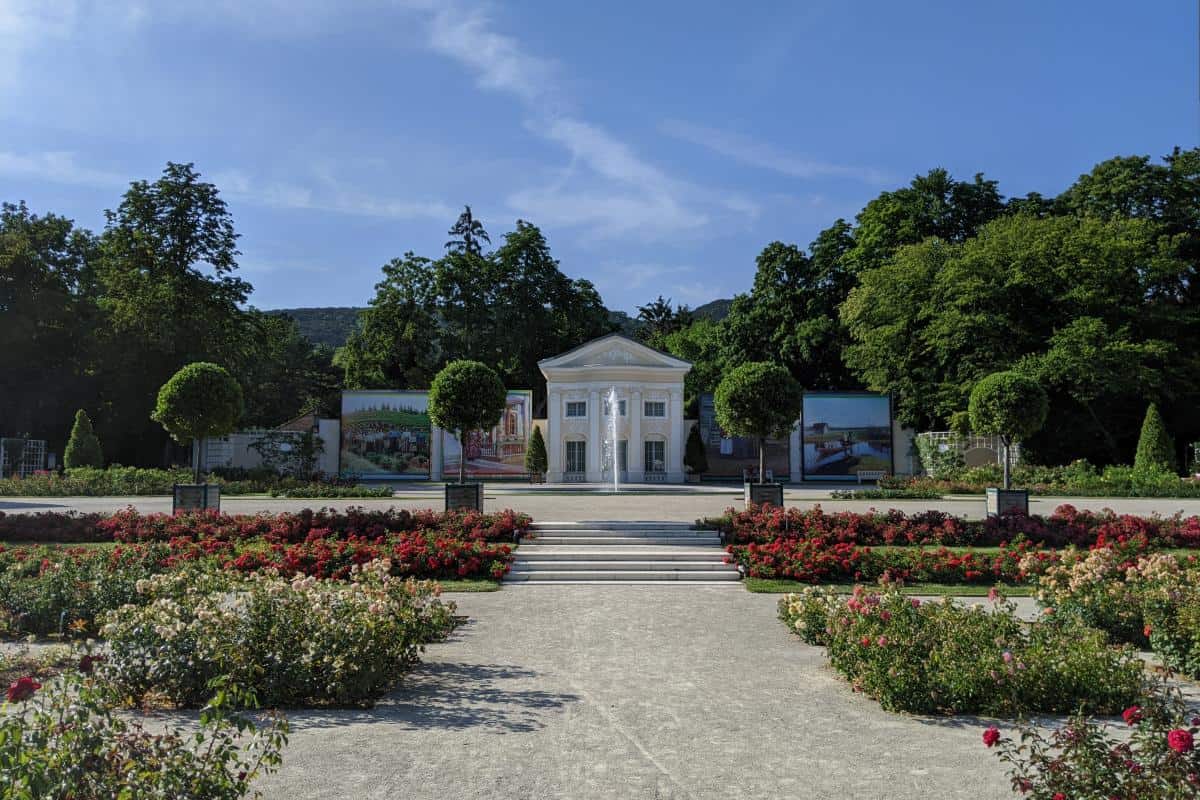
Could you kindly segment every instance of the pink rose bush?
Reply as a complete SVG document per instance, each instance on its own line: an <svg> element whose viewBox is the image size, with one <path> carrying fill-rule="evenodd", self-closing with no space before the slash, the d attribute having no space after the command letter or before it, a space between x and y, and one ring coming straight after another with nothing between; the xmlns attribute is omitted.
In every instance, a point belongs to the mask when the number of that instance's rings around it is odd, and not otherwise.
<svg viewBox="0 0 1200 800"><path fill-rule="evenodd" d="M809 644L823 645L832 665L847 678L854 689L874 698L887 710L917 713L982 713L1000 716L1073 711L1081 707L1097 713L1118 713L1137 699L1142 687L1143 664L1129 646L1110 646L1103 633L1068 617L1047 616L1027 626L1013 614L1013 606L999 597L991 607L964 607L947 598L941 602L916 603L889 586L876 591L857 586L850 597L840 597L830 590L814 587L780 598L779 615L786 625Z"/></svg>

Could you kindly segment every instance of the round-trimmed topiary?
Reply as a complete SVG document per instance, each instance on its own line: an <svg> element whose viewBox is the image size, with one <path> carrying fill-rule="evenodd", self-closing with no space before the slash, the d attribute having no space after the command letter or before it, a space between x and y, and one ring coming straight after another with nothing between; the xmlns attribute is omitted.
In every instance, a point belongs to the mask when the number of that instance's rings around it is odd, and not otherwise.
<svg viewBox="0 0 1200 800"><path fill-rule="evenodd" d="M71 432L63 454L63 464L68 469L80 467L103 468L103 455L100 441L94 430L92 423L86 412L81 409L77 411Z"/></svg>
<svg viewBox="0 0 1200 800"><path fill-rule="evenodd" d="M1174 443L1167 430L1157 405L1152 403L1148 407L1141 430L1134 461L1135 471L1146 473L1174 472L1175 464Z"/></svg>
<svg viewBox="0 0 1200 800"><path fill-rule="evenodd" d="M449 363L434 377L428 397L429 416L434 425L448 431L457 431L462 453L460 460L459 483L465 482L466 436L471 431L490 428L496 424L503 414L507 404L507 392L501 380L494 370L481 362L469 360L457 360Z"/></svg>
<svg viewBox="0 0 1200 800"><path fill-rule="evenodd" d="M210 437L227 435L234 430L243 412L243 397L241 387L229 372L219 365L208 362L195 362L182 367L161 387L151 418L162 425L175 441L181 444ZM194 476L197 483L200 479L200 461L198 452L194 462Z"/></svg>
<svg viewBox="0 0 1200 800"><path fill-rule="evenodd" d="M968 408L972 430L978 434L1000 436L1004 449L1004 489L1011 489L1010 461L1009 452L1012 444L1027 438L1042 428L1048 414L1048 399L1042 387L1033 379L1016 372L1006 371L989 375L980 380L971 392Z"/></svg>
<svg viewBox="0 0 1200 800"><path fill-rule="evenodd" d="M727 435L758 438L759 454L758 480L763 481L765 439L769 437L783 437L789 435L801 412L802 402L802 389L785 367L768 362L750 362L734 368L723 378L714 395L714 404L718 424Z"/></svg>

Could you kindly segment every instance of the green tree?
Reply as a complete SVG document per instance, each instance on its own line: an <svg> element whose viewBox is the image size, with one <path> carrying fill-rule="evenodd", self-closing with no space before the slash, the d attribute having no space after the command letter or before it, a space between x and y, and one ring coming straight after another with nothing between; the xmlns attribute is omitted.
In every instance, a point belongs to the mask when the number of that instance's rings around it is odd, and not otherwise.
<svg viewBox="0 0 1200 800"><path fill-rule="evenodd" d="M700 434L699 425L693 424L689 432L685 447L684 464L692 474L700 475L707 472L709 468L705 446Z"/></svg>
<svg viewBox="0 0 1200 800"><path fill-rule="evenodd" d="M457 432L461 448L459 483L465 482L465 465L467 458L466 437L470 432L492 427L501 417L507 405L507 393L503 383L495 371L481 362L457 359L444 367L433 380L428 397L428 410L432 424L444 430Z"/></svg>
<svg viewBox="0 0 1200 800"><path fill-rule="evenodd" d="M97 361L98 380L102 383L104 408L101 428L116 460L126 463L152 463L155 451L167 443L148 423L156 389L183 365L200 360L236 365L247 347L242 306L252 287L233 274L237 268L237 236L230 214L215 185L204 181L192 164L168 163L158 181L133 181L116 210L106 212L107 225L101 238L98 264L99 304L107 319L99 343L101 354Z"/></svg>
<svg viewBox="0 0 1200 800"><path fill-rule="evenodd" d="M196 362L187 365L176 372L160 389L152 416L179 444L211 437L227 435L234 430L243 412L242 388L228 371L218 365L206 362ZM194 461L194 478L199 483L201 464L198 451Z"/></svg>
<svg viewBox="0 0 1200 800"><path fill-rule="evenodd" d="M99 322L94 275L96 238L64 218L51 214L40 216L31 213L25 204L6 204L0 205L0 416L1 434L48 439L58 448L66 440L74 408L95 403L96 389L94 343Z"/></svg>
<svg viewBox="0 0 1200 800"><path fill-rule="evenodd" d="M663 349L665 339L674 333L691 325L695 319L687 305L679 305L672 307L670 299L660 295L648 305L638 307L637 319L640 324L638 328L638 338L653 348Z"/></svg>
<svg viewBox="0 0 1200 800"><path fill-rule="evenodd" d="M75 416L74 424L64 451L63 460L64 466L68 469L80 467L91 467L100 468L104 466L102 450L100 441L93 428L90 418L83 409L79 409Z"/></svg>
<svg viewBox="0 0 1200 800"><path fill-rule="evenodd" d="M689 325L666 336L662 342L662 349L674 356L691 362L693 366L684 378L685 414L693 419L698 416L700 394L714 391L723 376L726 366L724 355L724 324L701 318L696 320Z"/></svg>
<svg viewBox="0 0 1200 800"><path fill-rule="evenodd" d="M1168 432L1157 405L1152 402L1147 409L1138 441L1134 464L1135 470L1142 473L1173 472L1175 468L1175 459L1174 444Z"/></svg>
<svg viewBox="0 0 1200 800"><path fill-rule="evenodd" d="M766 438L787 436L801 413L802 388L784 367L766 362L750 362L730 370L718 386L714 398L715 413L719 426L730 436L757 437L759 448L759 481L764 474L764 447Z"/></svg>
<svg viewBox="0 0 1200 800"><path fill-rule="evenodd" d="M375 295L367 308L360 315L357 328L334 357L334 363L343 370L345 387L354 389L419 388L427 386L438 368L442 355L433 261L408 252L401 258L393 259L383 267L384 279L375 285Z"/></svg>
<svg viewBox="0 0 1200 800"><path fill-rule="evenodd" d="M548 468L548 459L545 442L539 427L534 427L526 452L524 464L526 471L533 475L544 475Z"/></svg>
<svg viewBox="0 0 1200 800"><path fill-rule="evenodd" d="M968 408L972 430L978 434L999 436L1003 446L1003 480L1005 489L1011 489L1010 451L1012 444L1027 439L1043 427L1048 413L1048 399L1042 387L1034 380L1024 375L1012 371L993 373L980 380L971 392Z"/></svg>

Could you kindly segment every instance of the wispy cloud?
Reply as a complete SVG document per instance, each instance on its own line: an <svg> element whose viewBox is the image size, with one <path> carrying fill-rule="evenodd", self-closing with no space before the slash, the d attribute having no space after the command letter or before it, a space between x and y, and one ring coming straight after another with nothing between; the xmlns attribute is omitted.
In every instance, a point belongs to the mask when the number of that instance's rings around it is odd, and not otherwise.
<svg viewBox="0 0 1200 800"><path fill-rule="evenodd" d="M668 136L694 144L747 165L798 178L847 178L875 185L887 183L890 179L885 172L872 168L839 164L809 159L782 151L766 143L733 133L678 120L666 120L660 126L660 130Z"/></svg>
<svg viewBox="0 0 1200 800"><path fill-rule="evenodd" d="M64 184L105 188L118 188L128 184L129 178L119 173L85 166L78 163L74 152L58 151L24 154L5 151L0 151L0 177L34 179Z"/></svg>

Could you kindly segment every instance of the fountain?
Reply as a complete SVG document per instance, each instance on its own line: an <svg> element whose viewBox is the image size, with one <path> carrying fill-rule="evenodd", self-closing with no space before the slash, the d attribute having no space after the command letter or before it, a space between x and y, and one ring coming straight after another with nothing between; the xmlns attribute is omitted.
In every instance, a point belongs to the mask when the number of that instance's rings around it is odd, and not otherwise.
<svg viewBox="0 0 1200 800"><path fill-rule="evenodd" d="M608 442L609 454L609 462L611 466L613 481L613 488L614 494L619 493L619 466L617 462L619 451L617 437L617 431L619 408L615 386L610 389L608 397L609 412L609 438Z"/></svg>

